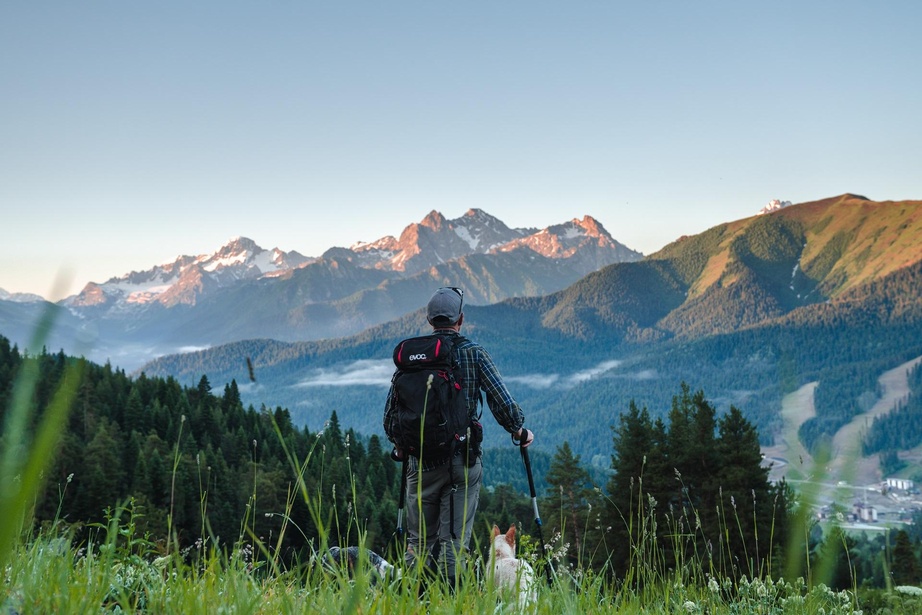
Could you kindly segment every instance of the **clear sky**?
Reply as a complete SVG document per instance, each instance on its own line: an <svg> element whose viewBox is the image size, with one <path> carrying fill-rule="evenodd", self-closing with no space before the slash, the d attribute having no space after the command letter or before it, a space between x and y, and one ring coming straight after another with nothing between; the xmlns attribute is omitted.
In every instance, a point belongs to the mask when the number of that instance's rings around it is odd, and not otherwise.
<svg viewBox="0 0 922 615"><path fill-rule="evenodd" d="M178 255L212 253L233 236L248 236L261 245L316 256L329 248L396 234L434 209L452 219L477 206L514 227L542 227L589 214L599 220L616 239L647 255L683 235L753 214L773 198L802 202L854 191L876 200L922 199L922 1L622 2L411 1L336 2L118 2L7 2L0 4L0 288L55 298L78 291L83 285L171 261Z"/></svg>

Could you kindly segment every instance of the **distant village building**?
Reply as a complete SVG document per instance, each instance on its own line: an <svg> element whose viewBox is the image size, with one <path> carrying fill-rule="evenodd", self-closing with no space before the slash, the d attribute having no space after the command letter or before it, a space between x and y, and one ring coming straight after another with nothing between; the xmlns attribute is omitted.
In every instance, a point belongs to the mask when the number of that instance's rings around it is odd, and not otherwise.
<svg viewBox="0 0 922 615"><path fill-rule="evenodd" d="M892 489L897 489L905 491L909 491L914 488L914 484L912 480L900 478L887 478L885 482L886 487Z"/></svg>
<svg viewBox="0 0 922 615"><path fill-rule="evenodd" d="M876 508L862 503L856 503L853 508L853 513L856 520L867 522L878 522L878 512Z"/></svg>

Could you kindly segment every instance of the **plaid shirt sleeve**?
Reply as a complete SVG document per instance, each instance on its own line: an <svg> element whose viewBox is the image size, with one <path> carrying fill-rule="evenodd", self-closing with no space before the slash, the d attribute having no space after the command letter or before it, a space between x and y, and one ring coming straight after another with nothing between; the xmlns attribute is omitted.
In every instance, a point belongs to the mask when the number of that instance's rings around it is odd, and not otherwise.
<svg viewBox="0 0 922 615"><path fill-rule="evenodd" d="M487 404L497 422L509 433L515 433L523 426L524 420L523 412L506 387L498 370L489 354L483 347L468 340L457 347L460 355L459 359L464 371L464 382L472 416L476 416L477 406L481 390L485 393Z"/></svg>

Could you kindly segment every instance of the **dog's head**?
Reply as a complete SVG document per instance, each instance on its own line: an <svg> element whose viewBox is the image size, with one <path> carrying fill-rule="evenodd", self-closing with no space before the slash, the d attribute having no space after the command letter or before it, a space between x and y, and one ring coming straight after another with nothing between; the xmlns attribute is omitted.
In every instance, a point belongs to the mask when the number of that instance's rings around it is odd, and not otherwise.
<svg viewBox="0 0 922 615"><path fill-rule="evenodd" d="M496 559L515 558L515 525L511 525L505 534L501 533L497 525L493 524L492 541L493 554Z"/></svg>

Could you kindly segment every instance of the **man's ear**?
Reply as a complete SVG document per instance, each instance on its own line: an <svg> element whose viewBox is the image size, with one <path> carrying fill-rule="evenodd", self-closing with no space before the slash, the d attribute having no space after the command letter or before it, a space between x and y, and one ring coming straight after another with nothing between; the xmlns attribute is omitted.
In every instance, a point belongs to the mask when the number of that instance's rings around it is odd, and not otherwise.
<svg viewBox="0 0 922 615"><path fill-rule="evenodd" d="M464 317L464 315L465 314L461 313L457 322L456 324L459 328L463 323Z"/></svg>

